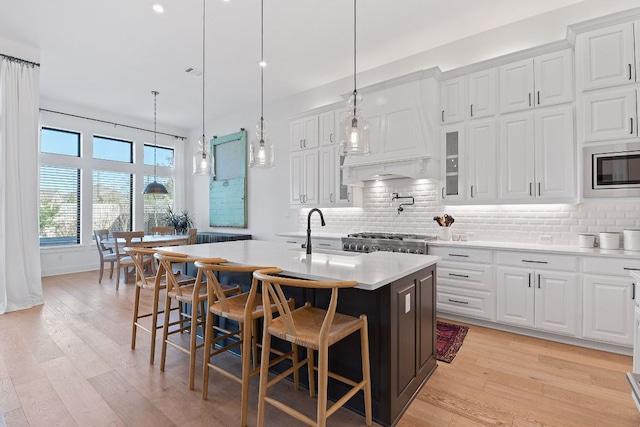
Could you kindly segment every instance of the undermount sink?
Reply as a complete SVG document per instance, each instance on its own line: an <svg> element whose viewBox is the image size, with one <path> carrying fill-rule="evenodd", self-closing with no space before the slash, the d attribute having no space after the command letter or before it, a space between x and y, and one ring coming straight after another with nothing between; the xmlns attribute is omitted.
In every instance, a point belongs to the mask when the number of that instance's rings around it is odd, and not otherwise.
<svg viewBox="0 0 640 427"><path fill-rule="evenodd" d="M312 258L315 253L327 255L346 256L357 256L362 254L355 252L342 251L340 250L323 249L313 247L311 256ZM306 255L306 248L291 248L290 250L294 251L305 252L304 255Z"/></svg>

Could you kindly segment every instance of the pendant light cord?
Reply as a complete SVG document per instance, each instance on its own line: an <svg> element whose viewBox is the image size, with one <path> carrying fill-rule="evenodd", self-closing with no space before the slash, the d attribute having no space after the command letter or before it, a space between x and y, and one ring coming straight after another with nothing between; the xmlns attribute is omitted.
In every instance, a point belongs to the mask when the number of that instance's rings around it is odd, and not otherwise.
<svg viewBox="0 0 640 427"><path fill-rule="evenodd" d="M205 48L206 20L205 22L206 14L206 0L203 0L203 31L202 54L202 69L203 73L202 84L202 131L202 145L203 159L206 156L205 151L205 144L206 146L205 137L205 77L206 73L205 72Z"/></svg>
<svg viewBox="0 0 640 427"><path fill-rule="evenodd" d="M157 138L156 140L157 134L156 132L157 128L157 95L160 93L157 91L151 91L154 96L154 182L158 181L157 180L157 175L156 171L157 163Z"/></svg>
<svg viewBox="0 0 640 427"><path fill-rule="evenodd" d="M260 134L260 143L264 144L264 95L264 58L264 0L261 0L261 41L260 54L261 58L260 67L260 81L261 89L260 93L261 103Z"/></svg>
<svg viewBox="0 0 640 427"><path fill-rule="evenodd" d="M357 39L357 33L356 29L357 23L357 9L356 5L358 0L354 0L354 90L353 94L354 98L354 117L356 113L357 95L357 84L356 80L357 70L357 51L356 47Z"/></svg>

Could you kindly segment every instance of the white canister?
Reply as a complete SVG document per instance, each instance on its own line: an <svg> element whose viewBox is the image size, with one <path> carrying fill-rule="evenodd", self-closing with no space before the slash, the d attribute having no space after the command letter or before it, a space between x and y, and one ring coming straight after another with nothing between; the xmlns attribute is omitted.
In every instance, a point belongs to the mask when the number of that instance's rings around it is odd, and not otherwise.
<svg viewBox="0 0 640 427"><path fill-rule="evenodd" d="M620 249L620 232L599 232L600 246L601 249Z"/></svg>
<svg viewBox="0 0 640 427"><path fill-rule="evenodd" d="M640 229L624 229L623 232L623 241L624 249L631 251L640 251Z"/></svg>
<svg viewBox="0 0 640 427"><path fill-rule="evenodd" d="M579 247L584 248L592 248L595 246L595 242L596 238L595 234L579 234Z"/></svg>

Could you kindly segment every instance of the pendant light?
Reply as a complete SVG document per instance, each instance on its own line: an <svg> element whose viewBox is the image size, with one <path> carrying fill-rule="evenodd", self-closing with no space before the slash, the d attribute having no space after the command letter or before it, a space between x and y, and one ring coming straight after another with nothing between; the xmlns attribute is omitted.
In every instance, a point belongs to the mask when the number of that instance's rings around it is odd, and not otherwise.
<svg viewBox="0 0 640 427"><path fill-rule="evenodd" d="M202 53L202 136L198 143L199 147L198 151L193 155L193 175L210 175L215 176L214 160L212 155L208 151L207 143L205 133L205 50L205 34L206 0L203 0L203 26Z"/></svg>
<svg viewBox="0 0 640 427"><path fill-rule="evenodd" d="M168 194L166 187L162 184L157 182L157 175L156 171L157 163L157 140L156 142L157 135L156 131L157 125L157 95L160 93L157 91L150 92L154 95L154 181L148 184L143 191L143 194Z"/></svg>
<svg viewBox="0 0 640 427"><path fill-rule="evenodd" d="M261 0L261 47L260 74L260 88L261 116L256 126L256 136L251 142L249 149L249 166L260 168L273 168L275 165L275 156L274 147L269 138L266 137L266 130L267 124L264 118L264 87L263 83L264 81L263 74L266 63L264 60L264 0Z"/></svg>
<svg viewBox="0 0 640 427"><path fill-rule="evenodd" d="M348 102L348 113L341 123L341 132L340 151L341 155L358 155L369 154L369 126L368 122L361 114L362 97L357 91L356 76L357 72L356 65L356 29L357 17L356 0L354 0L354 91L350 96Z"/></svg>

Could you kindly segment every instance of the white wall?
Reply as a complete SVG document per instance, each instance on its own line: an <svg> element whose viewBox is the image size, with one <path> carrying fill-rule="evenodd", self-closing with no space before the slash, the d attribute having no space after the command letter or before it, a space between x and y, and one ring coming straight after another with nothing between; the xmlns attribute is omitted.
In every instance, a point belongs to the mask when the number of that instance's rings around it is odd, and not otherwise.
<svg viewBox="0 0 640 427"><path fill-rule="evenodd" d="M454 42L363 73L358 77L359 85L366 86L415 71L438 66L445 71L521 50L564 39L569 25L638 6L637 0L589 0ZM306 210L289 209L289 117L314 108L340 101L341 96L351 91L352 78L348 77L275 103L266 98L265 119L269 122L270 136L276 147L276 168L272 170L248 170L248 228L241 231L254 234L254 238L272 240L277 232L305 230L306 226ZM595 231L594 228L640 224L608 224L607 221L616 221L620 209L626 212L638 212L629 204L596 204L585 205L548 205L533 207L446 207L449 213L455 213L459 218L455 228L468 229L490 228L492 232L480 237L501 239L511 236L522 241L535 241L540 233L552 233L556 243L569 243L576 239L578 231ZM411 231L415 227L426 232L434 227L431 219L436 212L444 213L445 207L436 205L430 193L429 185L413 182L388 184L420 193L422 199L419 206L398 216L394 208L381 207L374 200L375 191L367 187L364 207L360 209L326 209L329 225L322 231L348 232L369 230L374 231ZM207 137L232 133L243 127L252 132L259 115L258 104L255 109L239 112L207 123ZM208 229L208 182L206 178L190 176L187 197L190 209L195 213L199 229ZM195 152L201 130L193 130L189 143L190 151ZM522 224L516 233L512 233L517 211L522 218L536 217ZM597 225L590 222L598 216L603 216ZM265 82L268 86L268 68L265 72ZM363 109L366 116L367 106L365 97ZM236 229L220 229L219 231L240 231ZM490 222L482 218L497 218Z"/></svg>

